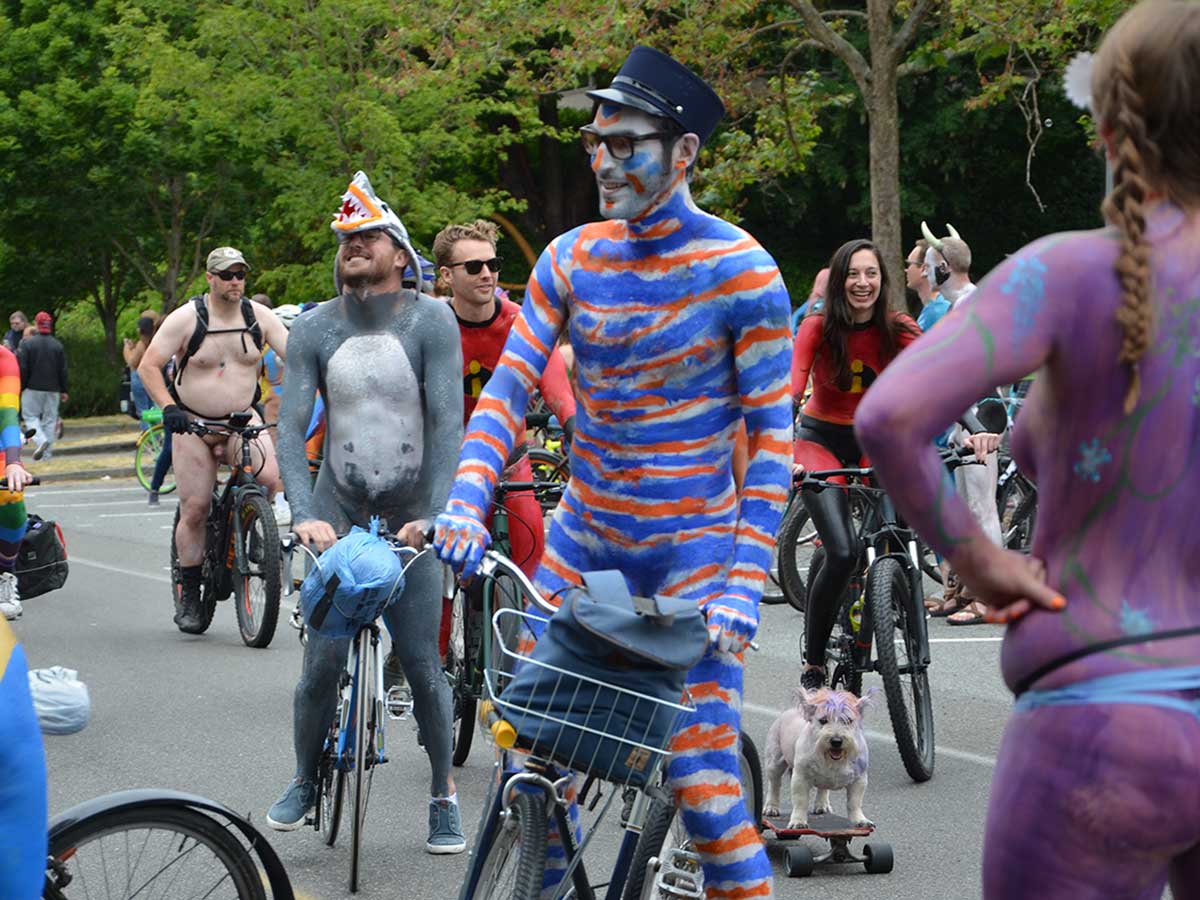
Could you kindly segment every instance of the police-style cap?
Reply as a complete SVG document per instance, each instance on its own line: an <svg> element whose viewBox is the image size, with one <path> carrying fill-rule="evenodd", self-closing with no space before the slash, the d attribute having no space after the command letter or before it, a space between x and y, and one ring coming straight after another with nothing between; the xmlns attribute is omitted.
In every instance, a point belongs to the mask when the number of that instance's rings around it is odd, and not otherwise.
<svg viewBox="0 0 1200 900"><path fill-rule="evenodd" d="M689 69L658 50L645 46L637 46L631 51L609 88L587 92L587 96L597 101L614 103L634 108L656 116L670 118L687 132L697 133L703 145L725 113L723 102L705 81Z"/></svg>

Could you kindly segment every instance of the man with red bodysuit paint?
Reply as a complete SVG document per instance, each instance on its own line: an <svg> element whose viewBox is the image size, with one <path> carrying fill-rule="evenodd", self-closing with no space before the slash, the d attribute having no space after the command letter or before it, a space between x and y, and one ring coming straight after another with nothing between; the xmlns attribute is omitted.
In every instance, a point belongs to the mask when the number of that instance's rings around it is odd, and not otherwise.
<svg viewBox="0 0 1200 900"><path fill-rule="evenodd" d="M471 224L450 224L437 235L432 246L441 285L451 291L450 305L458 320L463 350L464 424L469 419L486 384L501 357L510 330L519 313L521 306L495 295L501 260L496 254L497 225L479 219ZM506 495L512 558L532 580L541 560L545 541L542 508L532 492L519 492ZM557 349L552 352L538 388L563 427L568 447L574 431L576 408L564 360ZM531 481L533 477L525 443L518 442L509 458L503 476L506 480ZM443 615L443 655L450 622L449 615Z"/></svg>

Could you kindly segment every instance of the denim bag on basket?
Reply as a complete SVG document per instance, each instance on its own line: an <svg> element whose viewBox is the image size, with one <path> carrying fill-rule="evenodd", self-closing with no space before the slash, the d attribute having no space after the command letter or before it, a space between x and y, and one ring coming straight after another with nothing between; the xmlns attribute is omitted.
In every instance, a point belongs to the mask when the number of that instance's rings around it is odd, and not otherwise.
<svg viewBox="0 0 1200 900"><path fill-rule="evenodd" d="M403 565L387 541L378 536L379 519L372 517L369 531L357 526L320 555L315 567L308 573L301 586L301 611L307 625L325 637L353 637L360 627L374 621L403 589Z"/></svg>
<svg viewBox="0 0 1200 900"><path fill-rule="evenodd" d="M665 749L685 713L668 704L680 704L687 672L701 659L709 642L704 616L695 600L658 596L653 598L631 597L623 575L616 571L583 573L584 588L569 591L545 631L498 700L501 714L517 731L517 745L553 759L561 765L615 781L643 785L657 752Z"/></svg>

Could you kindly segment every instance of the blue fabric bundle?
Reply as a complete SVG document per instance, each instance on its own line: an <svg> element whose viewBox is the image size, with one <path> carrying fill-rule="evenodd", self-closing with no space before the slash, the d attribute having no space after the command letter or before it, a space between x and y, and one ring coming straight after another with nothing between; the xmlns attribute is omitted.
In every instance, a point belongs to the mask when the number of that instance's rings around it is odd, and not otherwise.
<svg viewBox="0 0 1200 900"><path fill-rule="evenodd" d="M326 637L353 637L363 625L369 624L379 617L390 603L403 589L403 565L390 544L378 535L379 517L372 517L369 531L358 526L319 556L318 565L309 572L301 586L301 610L307 625Z"/></svg>

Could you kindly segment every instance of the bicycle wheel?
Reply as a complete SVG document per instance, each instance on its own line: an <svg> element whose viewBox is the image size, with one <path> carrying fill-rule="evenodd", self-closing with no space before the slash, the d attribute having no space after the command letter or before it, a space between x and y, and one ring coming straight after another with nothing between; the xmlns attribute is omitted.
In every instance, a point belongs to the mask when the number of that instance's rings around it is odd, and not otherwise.
<svg viewBox="0 0 1200 900"><path fill-rule="evenodd" d="M898 560L889 557L878 559L868 572L867 598L874 627L878 670L882 677L895 739L906 770L914 781L925 782L931 777L934 766L934 722L927 668L921 661L923 649L918 644L913 617L921 613L915 612L908 574Z"/></svg>
<svg viewBox="0 0 1200 900"><path fill-rule="evenodd" d="M271 506L263 495L251 493L243 496L239 504L234 539L241 542L240 553L235 553L235 566L239 569L234 573L233 582L239 628L243 642L249 647L264 648L269 645L274 635L278 618L281 588L282 554L278 530Z"/></svg>
<svg viewBox="0 0 1200 900"><path fill-rule="evenodd" d="M180 518L180 510L177 505L171 532L170 558L172 585L172 597L176 614L181 610L182 587L181 567L178 556L175 535ZM215 597L211 587L212 581L208 574L210 569L210 561L206 546L205 556L202 566L201 599L201 620L204 632L210 626L215 612Z"/></svg>
<svg viewBox="0 0 1200 900"><path fill-rule="evenodd" d="M106 811L80 821L56 837L49 849L50 859L45 898L129 898L149 896L168 898L236 898L240 900L265 900L265 893L252 855L234 835L217 820L196 810L148 806Z"/></svg>
<svg viewBox="0 0 1200 900"><path fill-rule="evenodd" d="M480 631L478 623L479 616L470 607L471 601L466 591L458 586L452 604L451 630L447 662L447 668L451 676L454 734L453 765L462 766L469 755L474 733L474 724L477 699L472 682L472 674L479 650Z"/></svg>
<svg viewBox="0 0 1200 900"><path fill-rule="evenodd" d="M1006 548L1021 552L1029 552L1036 518L1037 506L1037 488L1022 475L1017 473L1006 482L999 492L998 505L1003 543Z"/></svg>
<svg viewBox="0 0 1200 900"><path fill-rule="evenodd" d="M652 859L664 860L675 849L694 854L695 850L674 804L652 801L633 858L622 896L623 900L659 900L660 894L656 890L656 872L647 872ZM761 762L757 749L749 735L740 731L739 763L743 797L756 829L762 821L763 787ZM676 864L700 895L704 896L704 876L697 857L676 858Z"/></svg>
<svg viewBox="0 0 1200 900"><path fill-rule="evenodd" d="M379 727L376 691L376 678L371 630L364 628L358 632L355 670L354 735L354 776L351 830L351 865L349 887L351 892L357 892L360 866L361 839L375 762L377 732Z"/></svg>
<svg viewBox="0 0 1200 900"><path fill-rule="evenodd" d="M765 605L780 605L788 601L783 590L779 570L779 551L780 543L778 538L772 546L770 567L760 602ZM784 518L786 518L787 510L785 509ZM781 518L781 529L783 520Z"/></svg>
<svg viewBox="0 0 1200 900"><path fill-rule="evenodd" d="M777 537L778 559L778 570L781 590L788 603L799 612L805 612L807 599L807 576L813 554L819 545L819 538L802 501L797 494L789 506Z"/></svg>
<svg viewBox="0 0 1200 900"><path fill-rule="evenodd" d="M135 445L135 471L139 482L146 491L151 490L154 470L165 440L164 428L160 422L142 432ZM166 494L176 490L173 475L169 474L158 490L158 494Z"/></svg>
<svg viewBox="0 0 1200 900"><path fill-rule="evenodd" d="M508 577L499 574L485 586L485 601L484 609L489 615L481 625L486 631L485 645L489 649L485 665L492 670L493 687L497 693L503 690L514 671L515 660L509 655L517 650L524 626L518 616L502 616L499 634L493 624L494 614L503 609L522 610L519 587ZM506 647L510 654L504 653Z"/></svg>
<svg viewBox="0 0 1200 900"><path fill-rule="evenodd" d="M537 447L528 450L534 482L556 482L565 484L569 479L569 463L567 458L561 454ZM538 492L537 496L544 514L552 512L557 506L560 499L556 496L550 497Z"/></svg>
<svg viewBox="0 0 1200 900"><path fill-rule="evenodd" d="M339 831L345 791L346 775L344 767L337 766L336 749L338 734L338 727L336 717L326 741L318 768L317 784L318 788L317 819L316 825L328 846L334 846Z"/></svg>
<svg viewBox="0 0 1200 900"><path fill-rule="evenodd" d="M481 858L480 877L472 900L536 900L540 895L546 862L547 842L547 815L544 795L516 792L513 796L507 820L496 824L491 833L491 840L476 847L474 853Z"/></svg>

